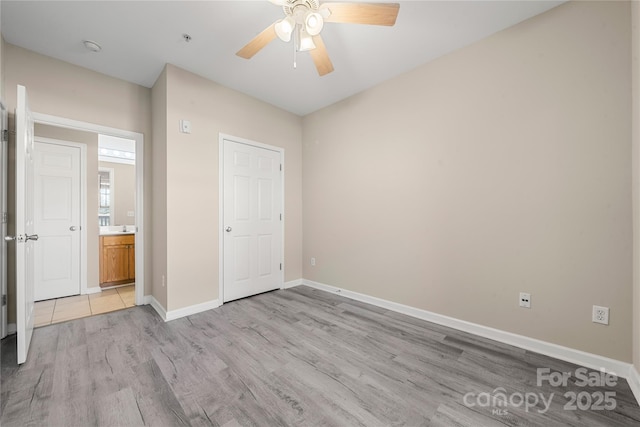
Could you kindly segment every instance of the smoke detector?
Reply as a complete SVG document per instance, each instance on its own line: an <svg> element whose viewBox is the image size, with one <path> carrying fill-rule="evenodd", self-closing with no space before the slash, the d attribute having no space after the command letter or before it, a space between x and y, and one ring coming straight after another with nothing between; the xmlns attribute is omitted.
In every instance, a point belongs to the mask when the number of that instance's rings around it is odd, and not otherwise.
<svg viewBox="0 0 640 427"><path fill-rule="evenodd" d="M97 42L89 40L84 40L83 43L85 47L86 48L91 51L94 52L99 52L103 49L102 48Z"/></svg>

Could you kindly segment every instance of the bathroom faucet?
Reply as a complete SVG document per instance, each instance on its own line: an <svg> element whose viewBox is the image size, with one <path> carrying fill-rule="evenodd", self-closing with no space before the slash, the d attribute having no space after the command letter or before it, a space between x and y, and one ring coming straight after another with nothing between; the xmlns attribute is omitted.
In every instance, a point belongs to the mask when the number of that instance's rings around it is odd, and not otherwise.
<svg viewBox="0 0 640 427"><path fill-rule="evenodd" d="M127 232L127 230L126 225L123 225L122 232Z"/></svg>

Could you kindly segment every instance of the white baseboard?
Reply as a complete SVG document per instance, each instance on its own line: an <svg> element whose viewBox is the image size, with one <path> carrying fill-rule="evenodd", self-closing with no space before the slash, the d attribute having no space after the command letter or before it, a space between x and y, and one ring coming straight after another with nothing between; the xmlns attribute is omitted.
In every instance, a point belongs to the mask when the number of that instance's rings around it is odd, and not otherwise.
<svg viewBox="0 0 640 427"><path fill-rule="evenodd" d="M167 320L167 316L166 311L162 305L156 300L154 296L150 295L146 295L144 298L144 304L147 305L151 305L162 319L165 321Z"/></svg>
<svg viewBox="0 0 640 427"><path fill-rule="evenodd" d="M169 321L195 314L219 307L221 305L219 299L213 300L178 309L172 310L166 312L166 317L165 321Z"/></svg>
<svg viewBox="0 0 640 427"><path fill-rule="evenodd" d="M99 287L92 287L90 288L86 288L83 290L83 294L87 295L88 294L102 293L102 289Z"/></svg>
<svg viewBox="0 0 640 427"><path fill-rule="evenodd" d="M635 397L640 405L640 375L638 371L632 364L629 369L628 375L626 379Z"/></svg>
<svg viewBox="0 0 640 427"><path fill-rule="evenodd" d="M288 289L303 284L303 279L295 279L297 280L289 281L284 283L282 288L280 289Z"/></svg>
<svg viewBox="0 0 640 427"><path fill-rule="evenodd" d="M219 307L223 304L217 299L194 305L175 310L166 311L162 305L151 295L144 296L144 304L152 306L164 321L169 321L195 314ZM303 279L298 279L284 283L281 289L286 289L303 284Z"/></svg>
<svg viewBox="0 0 640 427"><path fill-rule="evenodd" d="M218 299L213 300L198 304L174 310L166 311L162 305L151 295L149 295L144 298L144 304L150 304L165 322L188 316L219 307L221 305Z"/></svg>
<svg viewBox="0 0 640 427"><path fill-rule="evenodd" d="M628 380L636 398L640 402L640 378L637 372L631 364L605 357L516 334L484 326L401 304L324 284L304 279L301 284L317 289L341 295L345 297L363 302L438 324L532 351L589 368L606 371ZM635 375L630 375L632 370ZM630 384L635 381L634 386Z"/></svg>

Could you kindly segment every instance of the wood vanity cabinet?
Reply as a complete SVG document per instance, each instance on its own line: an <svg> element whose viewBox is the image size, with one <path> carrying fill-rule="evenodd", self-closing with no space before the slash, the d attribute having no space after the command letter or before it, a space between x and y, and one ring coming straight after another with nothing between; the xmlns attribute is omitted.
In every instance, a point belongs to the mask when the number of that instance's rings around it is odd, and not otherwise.
<svg viewBox="0 0 640 427"><path fill-rule="evenodd" d="M116 235L100 236L100 251L99 255L100 261L100 286L103 287L135 282L135 235L130 234L128 235Z"/></svg>

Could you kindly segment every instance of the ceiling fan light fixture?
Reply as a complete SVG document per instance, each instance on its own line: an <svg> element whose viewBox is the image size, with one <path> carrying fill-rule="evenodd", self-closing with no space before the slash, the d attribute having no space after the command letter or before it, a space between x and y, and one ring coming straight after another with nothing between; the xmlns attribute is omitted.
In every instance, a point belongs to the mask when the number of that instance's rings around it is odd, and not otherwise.
<svg viewBox="0 0 640 427"><path fill-rule="evenodd" d="M323 28L324 20L321 14L314 12L310 11L305 18L305 25L306 31L309 35L314 36L319 34Z"/></svg>
<svg viewBox="0 0 640 427"><path fill-rule="evenodd" d="M300 31L299 44L299 51L303 52L304 51L308 51L316 48L316 47L310 34L306 33L301 27Z"/></svg>
<svg viewBox="0 0 640 427"><path fill-rule="evenodd" d="M276 22L275 27L275 31L277 35L282 41L286 42L290 41L295 25L295 22L291 16L287 16L287 17Z"/></svg>
<svg viewBox="0 0 640 427"><path fill-rule="evenodd" d="M294 58L294 69L296 65L296 53L302 51L309 51L319 76L323 76L334 71L333 65L330 59L324 42L320 34L325 22L391 26L395 25L400 5L399 3L381 3L377 0L373 3L357 2L326 1L320 4L320 0L269 0L271 3L282 6L285 17L270 25L257 35L235 54L242 58L249 59L278 37L287 43L293 36Z"/></svg>

